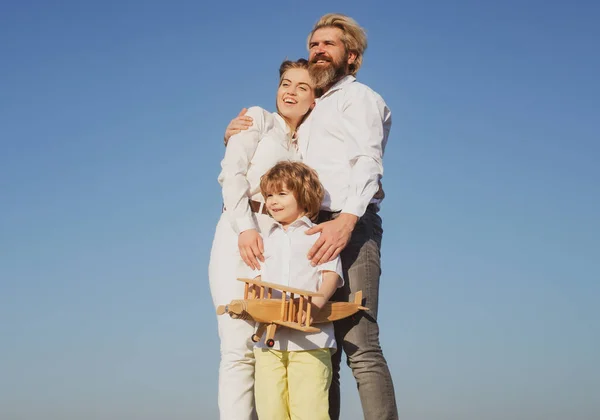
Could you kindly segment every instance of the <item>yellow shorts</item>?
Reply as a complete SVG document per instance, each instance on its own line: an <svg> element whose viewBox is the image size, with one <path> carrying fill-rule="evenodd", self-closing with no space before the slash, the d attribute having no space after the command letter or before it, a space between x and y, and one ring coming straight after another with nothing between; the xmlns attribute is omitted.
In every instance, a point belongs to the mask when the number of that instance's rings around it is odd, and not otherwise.
<svg viewBox="0 0 600 420"><path fill-rule="evenodd" d="M329 389L332 377L331 353L329 348L303 351L282 351L258 348L254 350L256 360L255 375L255 394L257 414L260 420L329 420Z"/></svg>

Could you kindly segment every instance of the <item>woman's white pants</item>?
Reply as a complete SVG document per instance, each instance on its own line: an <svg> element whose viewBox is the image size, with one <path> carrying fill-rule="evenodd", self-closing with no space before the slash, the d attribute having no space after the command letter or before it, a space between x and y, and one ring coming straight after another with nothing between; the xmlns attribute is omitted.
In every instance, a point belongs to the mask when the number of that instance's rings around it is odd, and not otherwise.
<svg viewBox="0 0 600 420"><path fill-rule="evenodd" d="M253 353L254 343L250 340L254 330L254 323L244 320L232 319L228 314L217 316L221 358L219 370L218 403L221 420L251 420L256 419L254 407L254 369L255 361ZM209 278L211 294L215 308L219 305L228 304L232 299L243 299L244 283L237 281L239 267L244 264L238 250L238 238L231 226L226 213L223 213L217 225L211 252L209 267ZM272 220L269 216L261 214L254 214L260 231L264 231L271 225Z"/></svg>

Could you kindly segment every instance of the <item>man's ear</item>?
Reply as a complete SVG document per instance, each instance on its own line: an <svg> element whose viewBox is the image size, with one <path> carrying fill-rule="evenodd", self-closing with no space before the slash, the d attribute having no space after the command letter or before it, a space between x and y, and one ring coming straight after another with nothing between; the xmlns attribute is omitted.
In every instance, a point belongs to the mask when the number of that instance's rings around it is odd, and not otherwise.
<svg viewBox="0 0 600 420"><path fill-rule="evenodd" d="M356 61L357 57L357 53L355 52L349 51L348 54L348 58L347 62L349 66L350 65L354 63Z"/></svg>
<svg viewBox="0 0 600 420"><path fill-rule="evenodd" d="M313 103L310 105L309 110L313 110L316 104L316 103L314 100Z"/></svg>

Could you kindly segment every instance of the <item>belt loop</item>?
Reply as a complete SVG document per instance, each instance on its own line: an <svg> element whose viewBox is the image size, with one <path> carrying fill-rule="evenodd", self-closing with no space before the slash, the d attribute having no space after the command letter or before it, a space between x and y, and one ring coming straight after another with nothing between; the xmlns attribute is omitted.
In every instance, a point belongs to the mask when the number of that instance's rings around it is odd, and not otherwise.
<svg viewBox="0 0 600 420"><path fill-rule="evenodd" d="M263 212L263 208L265 203L264 202L260 202L260 204L258 212L260 214L264 213Z"/></svg>

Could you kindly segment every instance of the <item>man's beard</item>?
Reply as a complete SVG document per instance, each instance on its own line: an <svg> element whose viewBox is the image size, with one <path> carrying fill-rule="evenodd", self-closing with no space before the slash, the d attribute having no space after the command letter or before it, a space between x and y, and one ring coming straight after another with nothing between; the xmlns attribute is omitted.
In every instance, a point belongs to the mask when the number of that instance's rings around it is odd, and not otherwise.
<svg viewBox="0 0 600 420"><path fill-rule="evenodd" d="M328 88L341 78L346 75L345 59L338 63L332 60L327 57L317 56L309 64L309 74L317 88L324 89ZM325 60L330 63L327 65L320 65L315 62L319 60Z"/></svg>

